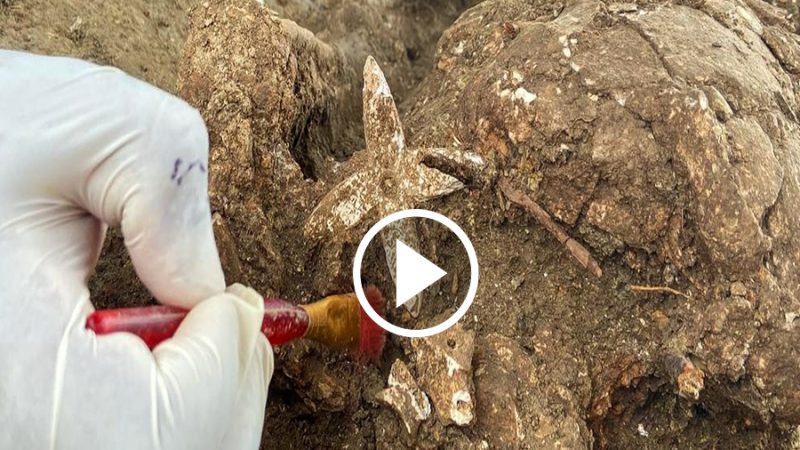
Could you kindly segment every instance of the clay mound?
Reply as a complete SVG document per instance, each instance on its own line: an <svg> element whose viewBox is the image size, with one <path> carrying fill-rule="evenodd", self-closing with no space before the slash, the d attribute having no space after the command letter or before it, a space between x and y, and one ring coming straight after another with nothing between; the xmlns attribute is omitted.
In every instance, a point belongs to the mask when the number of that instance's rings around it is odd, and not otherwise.
<svg viewBox="0 0 800 450"><path fill-rule="evenodd" d="M475 421L452 424L452 416L442 415L442 395L454 386L433 386L429 375L447 349L424 351L400 338L391 342L421 384L407 395L436 392L430 418L397 417L408 409L374 409L375 393L384 387L386 374L368 372L357 382L334 380L350 372L315 349L288 349L270 413L340 444L419 447L504 445L521 448L653 447L709 442L736 447L781 445L800 418L796 317L800 310L798 222L792 218L800 200L797 104L798 41L784 11L759 1L709 1L696 4L573 2L563 3L488 0L466 11L439 40L431 72L416 89L400 48L421 48L412 37L367 18L345 30L341 21L325 25L322 3L290 2L272 7L314 30L316 35L252 3L225 2L195 10L181 78L181 93L204 112L212 137L212 197L227 269L262 290L303 298L348 286L350 244L358 243L359 232L337 237L340 247L303 238L304 220L326 192L364 161L350 155L361 146L358 69L366 53L373 52L403 97L407 140L417 146L474 151L491 164L486 179L471 180L470 190L422 205L450 215L472 235L482 264L483 284L466 326L477 334L472 371ZM599 261L605 275L596 281L538 224L495 190L496 178L503 177L540 205ZM332 2L331 17L379 8ZM395 384L392 393L378 396L392 408L404 395ZM378 51L391 47L363 36L396 38L398 51ZM388 1L383 6L392 25L399 6ZM267 423L267 430L287 439L286 427ZM456 243L445 240L438 250L445 255ZM354 418L356 422L341 429L333 425ZM306 406L291 405L298 394ZM312 411L314 425L302 418ZM444 167L460 177L459 167Z"/></svg>

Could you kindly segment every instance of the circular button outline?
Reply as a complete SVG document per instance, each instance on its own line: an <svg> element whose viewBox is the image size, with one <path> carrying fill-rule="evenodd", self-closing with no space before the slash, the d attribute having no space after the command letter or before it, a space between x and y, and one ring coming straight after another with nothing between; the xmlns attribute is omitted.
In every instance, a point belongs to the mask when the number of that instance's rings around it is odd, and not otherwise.
<svg viewBox="0 0 800 450"><path fill-rule="evenodd" d="M479 266L476 252L466 233L454 221L443 215L426 209L406 209L388 215L371 227L359 244L355 255L353 267L353 279L356 296L363 309L374 322L390 333L411 338L428 337L442 332L451 327L463 317L471 305L476 295L479 279ZM381 230L395 221L410 218L423 218L433 220L445 226L458 237L467 252L470 264L470 282L466 297L456 312L446 320L432 327L417 330L400 327L389 322L378 314L368 302L362 285L361 270L364 255L368 246Z"/></svg>

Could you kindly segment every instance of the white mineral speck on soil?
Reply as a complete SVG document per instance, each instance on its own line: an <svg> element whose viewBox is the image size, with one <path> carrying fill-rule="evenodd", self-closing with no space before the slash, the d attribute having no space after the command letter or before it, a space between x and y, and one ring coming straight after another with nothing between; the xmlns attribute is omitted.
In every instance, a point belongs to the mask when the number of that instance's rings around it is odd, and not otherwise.
<svg viewBox="0 0 800 450"><path fill-rule="evenodd" d="M455 372L456 374L456 370L461 370L461 364L459 364L456 360L452 358L448 355L445 355L445 358L447 358L447 375L448 377L452 377Z"/></svg>
<svg viewBox="0 0 800 450"><path fill-rule="evenodd" d="M512 100L523 100L527 105L531 103L537 99L537 95L528 91L522 87L518 87L514 92L512 96Z"/></svg>

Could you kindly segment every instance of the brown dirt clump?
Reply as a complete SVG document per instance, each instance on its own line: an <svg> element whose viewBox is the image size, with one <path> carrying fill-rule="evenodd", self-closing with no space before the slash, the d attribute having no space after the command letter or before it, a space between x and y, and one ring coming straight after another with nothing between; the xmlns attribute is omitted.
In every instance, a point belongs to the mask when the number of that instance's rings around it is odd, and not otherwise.
<svg viewBox="0 0 800 450"><path fill-rule="evenodd" d="M448 27L468 5L476 3L476 0L449 0L415 1L382 0L377 2L344 0L321 0L313 2L278 0L269 0L265 3L281 16L294 21L315 34L317 38L342 51L350 67L360 68L369 54L379 58L397 102L402 104L428 73L433 62L436 42L444 29Z"/></svg>
<svg viewBox="0 0 800 450"><path fill-rule="evenodd" d="M484 278L496 281L494 286L484 284L483 298L525 300L504 305L505 314L520 318L518 331L501 322L480 319L481 302L476 306L482 328L528 342L541 366L558 367L575 358L587 366L591 389L569 388L588 408L584 415L593 430L595 446L618 448L715 445L725 447L779 446L799 421L796 391L798 354L788 348L798 337L793 321L798 305L796 221L789 219L799 202L795 79L790 59L798 44L780 13L760 2L705 2L695 6L665 3L618 4L587 1L553 4L515 1L486 1L462 15L440 41L436 69L425 81L406 117L414 142L442 146L455 140L496 162L500 172L527 191L599 257L605 276L597 282L571 268L563 250L530 245L531 236L518 228L529 220L500 200L487 217L504 232L484 251ZM676 354L688 357L705 375L705 386L697 400L681 398L681 384L668 376ZM640 284L673 287L689 296L633 293L627 287ZM576 383L575 372L542 378L547 385ZM550 263L536 264L535 253L549 254ZM553 338L560 351L540 350ZM514 275L522 271L525 283L515 288Z"/></svg>
<svg viewBox="0 0 800 450"><path fill-rule="evenodd" d="M0 4L0 47L46 54L71 56L118 67L163 89L174 92L177 78L177 63L185 37L188 23L187 16L188 9L197 2L193 0L170 0L151 2L146 0L116 1L88 0L2 0Z"/></svg>

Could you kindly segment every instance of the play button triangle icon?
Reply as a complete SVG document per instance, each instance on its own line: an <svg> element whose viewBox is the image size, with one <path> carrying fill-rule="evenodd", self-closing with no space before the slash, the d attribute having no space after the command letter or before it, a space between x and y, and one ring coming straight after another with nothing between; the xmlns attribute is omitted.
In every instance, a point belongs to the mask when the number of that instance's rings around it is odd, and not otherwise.
<svg viewBox="0 0 800 450"><path fill-rule="evenodd" d="M396 240L396 306L399 307L411 299L417 294L425 289L446 275L448 273L415 251L400 240Z"/></svg>

